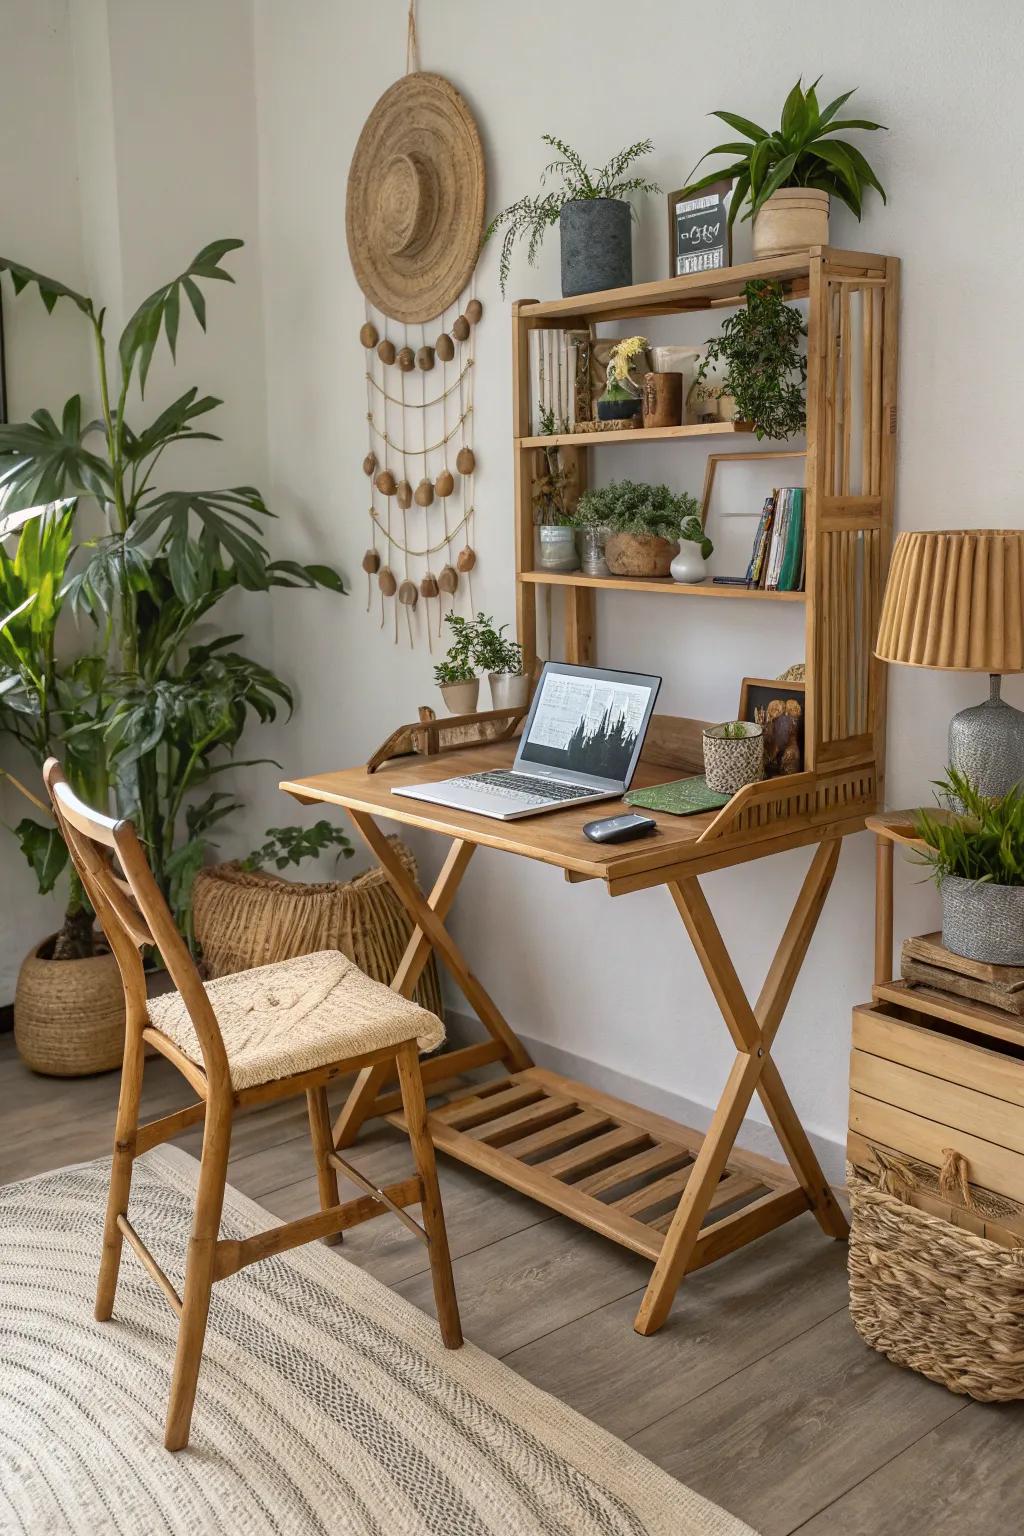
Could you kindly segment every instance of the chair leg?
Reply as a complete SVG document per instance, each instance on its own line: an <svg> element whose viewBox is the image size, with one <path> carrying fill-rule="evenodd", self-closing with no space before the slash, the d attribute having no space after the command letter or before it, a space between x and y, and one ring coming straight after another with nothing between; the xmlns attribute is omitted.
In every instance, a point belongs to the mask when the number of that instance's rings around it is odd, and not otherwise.
<svg viewBox="0 0 1024 1536"><path fill-rule="evenodd" d="M326 1159L335 1150L326 1088L322 1083L319 1087L308 1089L306 1093L312 1146L316 1163L319 1195L321 1209L326 1210L341 1203L337 1171ZM342 1243L343 1234L339 1232L322 1239L328 1247Z"/></svg>
<svg viewBox="0 0 1024 1536"><path fill-rule="evenodd" d="M216 1251L225 1189L231 1134L231 1110L229 1101L222 1106L208 1103L193 1225L188 1253L181 1314L165 1430L165 1447L171 1451L183 1449L188 1442L213 1282Z"/></svg>
<svg viewBox="0 0 1024 1536"><path fill-rule="evenodd" d="M98 1277L94 1313L98 1321L108 1321L112 1315L124 1238L117 1224L118 1217L127 1215L138 1125L144 1064L144 1051L139 1031L129 1026L123 1063L116 1123L114 1147L104 1228L102 1253Z"/></svg>
<svg viewBox="0 0 1024 1536"><path fill-rule="evenodd" d="M448 1349L457 1349L463 1344L463 1339L440 1192L438 1187L434 1149L428 1130L426 1104L417 1048L414 1041L398 1049L397 1063L407 1129L416 1166L423 1186L422 1217L428 1240L428 1249L437 1314L443 1342Z"/></svg>

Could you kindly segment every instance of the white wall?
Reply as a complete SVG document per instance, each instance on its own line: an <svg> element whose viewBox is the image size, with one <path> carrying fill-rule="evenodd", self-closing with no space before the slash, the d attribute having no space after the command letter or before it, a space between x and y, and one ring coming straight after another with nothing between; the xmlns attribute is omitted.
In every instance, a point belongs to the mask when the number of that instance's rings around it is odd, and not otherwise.
<svg viewBox="0 0 1024 1536"><path fill-rule="evenodd" d="M705 115L721 106L770 120L799 72L833 92L860 85L852 107L891 126L869 145L891 203L871 201L862 227L842 208L833 217L834 243L899 254L904 260L898 521L900 526L1021 524L1019 337L1011 274L1020 271L1023 224L1016 107L1024 31L1017 6L937 0L791 3L739 0L728 10L673 0L592 0L584 7L545 0L425 0L419 9L423 67L448 74L474 108L486 146L490 210L536 187L546 155L539 134L551 130L599 162L626 142L650 134L657 147L649 169L666 190L681 185L701 152L730 133ZM359 331L363 305L346 257L344 230L345 177L356 137L375 99L404 70L404 0L367 5L308 0L301 8L256 0L256 43L267 324L269 444L275 491L301 494L308 552L341 560L354 577L353 598L325 631L291 628L279 636L302 680L302 707L287 750L290 771L311 771L356 760L432 694L427 653L396 648L367 613L359 560L368 538L360 462L366 448ZM611 901L594 885L568 888L555 871L482 850L468 875L454 925L483 978L519 1030L609 1068L711 1104L721 1086L730 1051L703 979L664 891ZM604 663L664 672L667 711L721 717L733 709L741 673L779 670L801 652L785 611L601 595L598 653ZM847 841L835 886L778 1047L783 1070L809 1126L838 1141L844 1135L849 1008L870 986L872 849L865 835ZM503 620L513 614L510 328L490 250L477 273L486 312L478 333L476 446L479 452L476 598ZM943 765L948 715L983 694L983 680L904 673L892 677L889 803L915 803ZM707 891L747 984L758 986L809 855L798 852L708 878ZM698 490L705 447L668 443L615 458L614 472L655 477ZM637 281L665 273L664 201L643 204L633 252ZM509 295L558 295L558 238L550 237L536 273L517 260ZM905 931L938 921L935 894L900 871L900 918Z"/></svg>

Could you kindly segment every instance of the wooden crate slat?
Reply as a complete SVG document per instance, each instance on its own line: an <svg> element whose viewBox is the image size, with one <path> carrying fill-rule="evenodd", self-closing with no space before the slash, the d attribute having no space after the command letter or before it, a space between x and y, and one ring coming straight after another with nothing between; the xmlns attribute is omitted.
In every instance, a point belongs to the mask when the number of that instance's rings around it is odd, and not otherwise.
<svg viewBox="0 0 1024 1536"><path fill-rule="evenodd" d="M995 1143L1024 1156L1024 1116L1019 1107L989 1094L855 1049L851 1054L850 1088L870 1098L899 1107L924 1118ZM1024 1197L1024 1186L1017 1197Z"/></svg>
<svg viewBox="0 0 1024 1536"><path fill-rule="evenodd" d="M1008 1054L971 1041L966 1041L903 1019L897 1019L872 1009L856 1008L853 1014L853 1045L856 1050L943 1078L1024 1108L1024 1059L1015 1054Z"/></svg>
<svg viewBox="0 0 1024 1536"><path fill-rule="evenodd" d="M542 1085L530 1083L511 1082L509 1086L485 1098L474 1096L467 1100L455 1100L437 1112L438 1118L455 1128L465 1130L489 1120L496 1119L505 1112L542 1099L544 1095Z"/></svg>
<svg viewBox="0 0 1024 1536"><path fill-rule="evenodd" d="M577 1140L581 1136L607 1127L609 1123L608 1117L603 1112L580 1107L576 1114L553 1125L535 1132L507 1146L505 1150L518 1160L547 1149L555 1150Z"/></svg>
<svg viewBox="0 0 1024 1536"><path fill-rule="evenodd" d="M633 1126L619 1126L579 1146L575 1147L537 1164L553 1177L565 1178L576 1174L581 1175L612 1156L622 1157L643 1147L650 1139L646 1132Z"/></svg>
<svg viewBox="0 0 1024 1536"><path fill-rule="evenodd" d="M1024 1155L969 1133L882 1102L853 1090L850 1095L850 1128L871 1142L894 1148L933 1166L942 1167L945 1149L952 1147L967 1159L970 1181L1017 1201L1024 1201Z"/></svg>
<svg viewBox="0 0 1024 1536"><path fill-rule="evenodd" d="M500 1145L523 1138L528 1132L543 1129L574 1114L576 1107L572 1100L549 1095L471 1128L464 1128L467 1135L487 1142L492 1145Z"/></svg>
<svg viewBox="0 0 1024 1536"><path fill-rule="evenodd" d="M646 1173L660 1173L675 1166L691 1155L684 1149L658 1142L652 1147L608 1168L596 1172L580 1180L574 1187L584 1193L596 1196Z"/></svg>

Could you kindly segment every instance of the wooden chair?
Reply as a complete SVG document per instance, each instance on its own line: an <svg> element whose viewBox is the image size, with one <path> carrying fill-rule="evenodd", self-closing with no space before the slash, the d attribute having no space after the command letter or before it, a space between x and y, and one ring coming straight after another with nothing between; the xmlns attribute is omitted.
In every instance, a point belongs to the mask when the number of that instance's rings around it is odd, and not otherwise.
<svg viewBox="0 0 1024 1536"><path fill-rule="evenodd" d="M212 1285L252 1262L319 1238L340 1240L342 1231L391 1210L427 1244L441 1334L447 1348L459 1348L462 1336L431 1140L426 1130L426 1108L417 1040L430 1047L444 1038L441 1022L384 985L371 980L333 951L225 977L205 987L157 886L132 823L98 814L74 796L56 759L48 760L43 773L59 827L121 971L126 1003L125 1049L95 1314L103 1322L112 1314L123 1241L125 1237L180 1319L165 1435L166 1448L178 1451L188 1442ZM322 1210L236 1242L218 1238L234 1113L305 1092ZM386 1064L396 1067L417 1175L380 1189L336 1155L325 1085L340 1074ZM181 1297L127 1219L133 1159L201 1119L204 1123L201 1166ZM196 1103L142 1126L138 1118L146 1045L168 1057L199 1096ZM315 1006L315 1026L297 1044L308 1056L303 1070L280 1071L296 1051L296 1031L276 1027L275 1012L294 1018L311 992L294 998L313 972L327 972L327 996ZM248 1039L235 1051L232 1030L218 1022L215 1001L249 985L253 999L246 1016ZM178 991L148 1002L140 947L157 946ZM366 1192L360 1198L339 1203L339 1169ZM418 1202L422 1208L422 1228L405 1208ZM344 971L343 980L332 986L334 971Z"/></svg>

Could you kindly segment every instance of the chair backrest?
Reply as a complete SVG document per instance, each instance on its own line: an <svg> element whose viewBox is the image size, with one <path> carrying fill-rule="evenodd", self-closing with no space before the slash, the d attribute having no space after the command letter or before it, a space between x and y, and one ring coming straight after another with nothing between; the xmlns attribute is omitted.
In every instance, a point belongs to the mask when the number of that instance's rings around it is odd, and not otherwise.
<svg viewBox="0 0 1024 1536"><path fill-rule="evenodd" d="M154 877L131 820L114 819L89 807L73 792L56 758L48 759L42 773L58 825L80 879L102 925L105 936L118 963L124 987L127 1031L140 1031L148 1022L147 994L140 948L150 945L158 949L191 1017L202 1051L204 1067L211 1083L221 1086L229 1082L227 1058L219 1026L191 955L180 935Z"/></svg>

